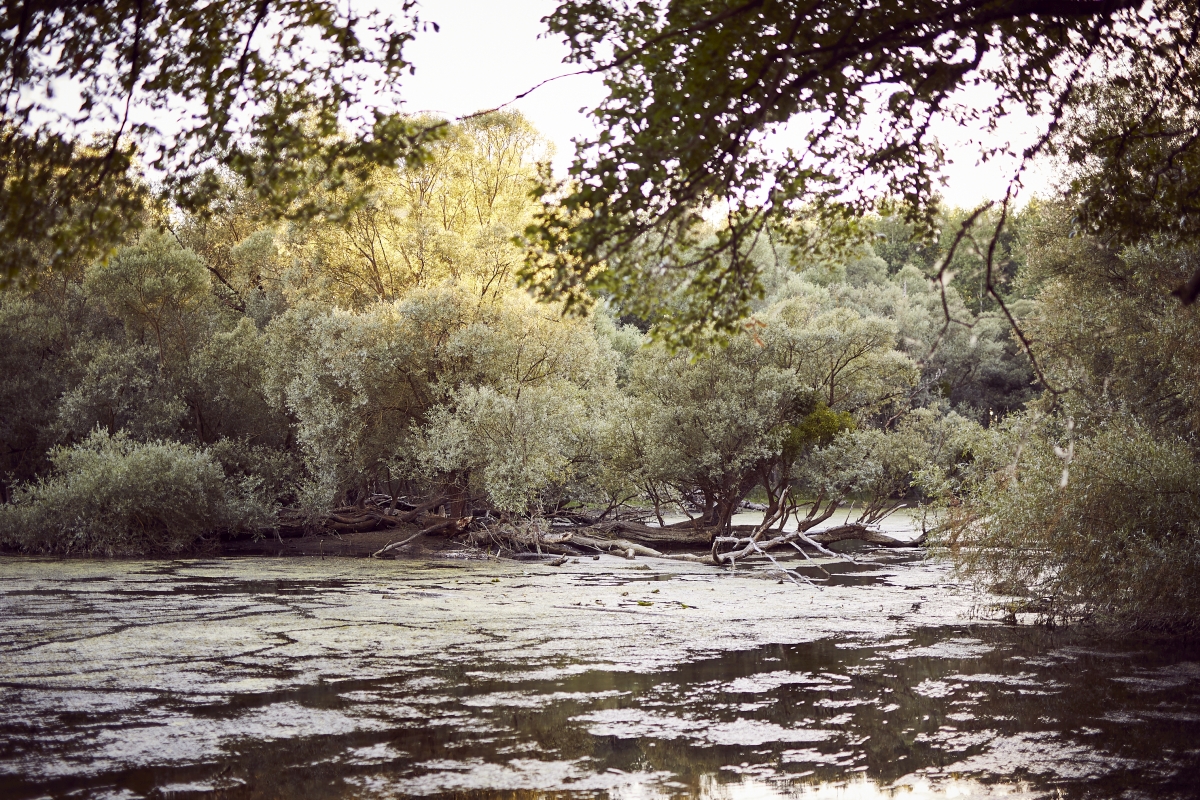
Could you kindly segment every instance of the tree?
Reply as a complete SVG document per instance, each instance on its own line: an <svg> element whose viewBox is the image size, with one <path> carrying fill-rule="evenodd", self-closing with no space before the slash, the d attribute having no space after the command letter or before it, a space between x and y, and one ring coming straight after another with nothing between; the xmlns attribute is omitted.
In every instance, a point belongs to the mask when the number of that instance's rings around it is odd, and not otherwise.
<svg viewBox="0 0 1200 800"><path fill-rule="evenodd" d="M679 287L702 299L665 325L667 334L686 341L707 330L732 331L746 317L753 299L763 293L760 268L749 255L764 234L810 248L834 246L855 234L861 216L882 202L894 203L923 236L935 229L937 176L943 157L932 132L935 121L996 123L1013 106L1049 119L1043 135L1021 157L1056 151L1087 170L1078 184L1085 220L1147 221L1163 229L1186 210L1197 170L1186 168L1200 153L1194 98L1200 84L1200 63L1195 52L1200 7L1176 0L919 0L860 2L848 0L684 0L630 4L601 0L568 0L547 18L551 31L569 39L572 60L604 75L610 95L595 111L602 132L580 145L566 181L544 177L540 193L550 202L530 231L523 278L542 293L586 305L588 290L631 299ZM1130 106L1110 102L1111 114L1089 114L1089 104L1102 91L1134 99ZM790 122L800 127L792 148L770 148L767 140ZM963 91L978 86L990 88L992 99L982 105L967 103ZM984 291L999 302L990 249ZM711 237L699 222L718 212L724 222ZM1021 177L1017 174L1000 209L1001 224ZM1132 188L1110 214L1105 203L1123 187Z"/></svg>
<svg viewBox="0 0 1200 800"><path fill-rule="evenodd" d="M774 512L792 484L793 467L817 445L826 444L838 431L855 427L855 420L866 422L887 408L886 419L904 406L917 374L913 362L894 349L896 328L887 320L831 306L829 294L812 292L779 300L755 317L762 327L736 336L725 347L709 346L706 350L673 352L662 344L640 351L633 360L630 390L637 402L633 414L642 421L629 445L637 448L646 489L653 494L658 486L669 487L674 497L702 499L702 527L719 530L725 527L743 499L759 484L765 487Z"/></svg>
<svg viewBox="0 0 1200 800"><path fill-rule="evenodd" d="M493 112L447 126L442 140L429 144L423 163L404 169L378 168L368 179L375 188L369 197L340 220L311 223L303 233L307 255L318 262L341 299L354 306L375 300L395 300L414 288L436 286L449 279L471 286L482 296L507 291L521 256L512 239L531 219L535 205L529 192L536 177L536 163L547 156L550 148L519 112ZM330 204L337 207L349 201L359 187L346 186ZM430 118L422 123L432 128L446 123Z"/></svg>
<svg viewBox="0 0 1200 800"><path fill-rule="evenodd" d="M411 67L402 54L419 24L413 0L398 3L397 20L376 10L363 14L333 0L243 0L221 3L112 0L84 3L26 0L0 6L0 277L5 283L39 263L57 268L106 253L136 219L147 198L142 169L152 169L173 201L187 211L203 211L220 186L222 173L235 175L253 189L273 214L295 218L342 212L362 199L368 187L360 180L378 166L420 162L424 143L441 129L422 126L399 112L398 83ZM322 208L313 186L341 187L353 178L361 188L336 209ZM78 89L78 97L55 92L64 85Z"/></svg>
<svg viewBox="0 0 1200 800"><path fill-rule="evenodd" d="M582 394L611 384L611 366L586 322L562 319L517 292L485 303L464 288L417 289L397 303L376 302L357 312L324 308L314 303L298 306L273 321L268 331L272 344L271 387L277 403L290 411L312 480L312 495L324 506L338 498L362 500L370 488L408 485L451 501L460 517L473 493L503 510L524 512L542 487L566 473L576 429L584 421Z"/></svg>
<svg viewBox="0 0 1200 800"><path fill-rule="evenodd" d="M1037 292L1036 305L1024 322L1054 392L979 437L970 466L943 487L951 492L949 524L942 538L967 574L1012 599L1013 609L1035 611L1052 620L1090 616L1126 624L1159 627L1195 626L1200 616L1200 595L1196 589L1200 566L1200 446L1200 337L1196 307L1184 308L1161 288L1187 280L1200 258L1196 248L1165 240L1134 246L1122 245L1116 236L1071 235L1074 211L1064 203L1043 206L1038 224L1029 232L1027 264L1019 280Z"/></svg>

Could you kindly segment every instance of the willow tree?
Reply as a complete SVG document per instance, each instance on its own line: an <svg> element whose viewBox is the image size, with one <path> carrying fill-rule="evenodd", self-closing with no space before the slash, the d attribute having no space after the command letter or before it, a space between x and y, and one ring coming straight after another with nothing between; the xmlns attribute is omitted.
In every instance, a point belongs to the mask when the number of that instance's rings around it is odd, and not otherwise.
<svg viewBox="0 0 1200 800"><path fill-rule="evenodd" d="M450 125L434 118L416 121L430 129L445 125L442 138L426 147L426 157L418 164L379 168L369 175L370 194L340 219L318 221L299 234L310 259L320 262L321 271L342 301L359 304L375 300L393 301L414 289L434 286L449 280L471 287L479 296L495 296L509 288L522 255L512 239L531 221L535 208L531 193L539 163L549 156L549 145L519 112L493 112ZM345 205L360 188L357 184L338 190L329 205Z"/></svg>
<svg viewBox="0 0 1200 800"><path fill-rule="evenodd" d="M634 358L629 389L638 402L633 413L641 420L628 446L637 448L647 493L700 501L703 511L698 526L710 529L725 528L742 501L756 486L763 485L775 512L793 484L793 468L818 445L827 445L838 431L868 423L883 410L899 416L918 377L914 363L895 348L896 326L891 321L831 306L829 294L811 293L780 300L755 317L762 327L733 337L727 346L674 352L662 344L640 351Z"/></svg>
<svg viewBox="0 0 1200 800"><path fill-rule="evenodd" d="M359 310L330 309L311 303L295 307L274 320L267 330L273 346L269 382L275 402L295 418L295 433L311 476L310 495L321 508L338 498L360 500L374 490L396 494L403 488L448 502L458 517L470 508L472 498L502 511L526 512L549 482L567 479L590 418L588 393L602 391L612 383L612 363L586 321L565 319L513 291L499 301L483 301L465 288L452 286L415 290L396 303L375 302Z"/></svg>

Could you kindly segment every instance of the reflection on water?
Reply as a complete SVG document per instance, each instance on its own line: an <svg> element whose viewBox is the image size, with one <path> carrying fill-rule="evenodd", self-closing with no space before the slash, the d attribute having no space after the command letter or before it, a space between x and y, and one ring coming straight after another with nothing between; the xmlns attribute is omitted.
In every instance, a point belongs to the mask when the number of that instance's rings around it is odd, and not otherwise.
<svg viewBox="0 0 1200 800"><path fill-rule="evenodd" d="M946 576L927 565L896 558L875 564L877 585L804 591L770 581L716 579L711 571L656 572L655 582L621 564L572 573L473 566L408 581L400 564L379 581L381 567L339 566L323 579L310 563L281 562L270 576L235 577L246 568L220 564L194 569L110 565L108 576L61 574L22 583L8 575L0 592L0 797L530 797L557 796L760 798L987 797L1192 797L1200 778L1200 650L1174 643L1106 642L1088 634L971 623L909 624L888 604L952 602L937 589ZM789 606L793 641L736 643L736 631ZM720 627L730 636L702 653L687 650L670 636L701 640ZM853 621L876 606L884 613L874 629Z"/></svg>

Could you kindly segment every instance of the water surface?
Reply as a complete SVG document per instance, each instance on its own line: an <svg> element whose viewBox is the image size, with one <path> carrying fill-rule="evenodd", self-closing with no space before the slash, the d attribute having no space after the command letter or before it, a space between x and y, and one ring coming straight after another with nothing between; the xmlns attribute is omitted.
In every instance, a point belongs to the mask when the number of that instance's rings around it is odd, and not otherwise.
<svg viewBox="0 0 1200 800"><path fill-rule="evenodd" d="M560 567L448 561L424 563L326 559L229 559L175 562L67 562L20 559L0 561L0 797L675 797L1191 797L1200 783L1200 651L1177 643L1108 640L1091 633L1004 626L976 615L975 601L941 566L895 552L859 555L857 564L827 565L833 577L817 589L742 570L734 574L666 560L586 559Z"/></svg>

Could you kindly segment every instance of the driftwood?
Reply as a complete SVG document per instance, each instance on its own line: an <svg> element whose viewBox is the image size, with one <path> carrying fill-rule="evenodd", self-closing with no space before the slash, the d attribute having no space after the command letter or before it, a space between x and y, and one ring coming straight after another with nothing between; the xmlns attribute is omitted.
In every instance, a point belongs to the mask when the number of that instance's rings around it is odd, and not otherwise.
<svg viewBox="0 0 1200 800"><path fill-rule="evenodd" d="M306 518L294 509L282 509L279 514L279 530L290 535L303 535L313 528L325 529L340 533L358 533L398 527L415 522L420 523L429 510L446 501L444 496L438 495L423 503L401 510L383 505L378 495L361 506L352 506L335 509L314 521Z"/></svg>
<svg viewBox="0 0 1200 800"><path fill-rule="evenodd" d="M371 531L387 527L396 527L402 524L398 516L389 515L373 510L363 510L353 514L333 512L327 515L323 522L325 527L343 533Z"/></svg>
<svg viewBox="0 0 1200 800"><path fill-rule="evenodd" d="M629 521L613 521L578 529L572 532L577 542L590 537L602 540L623 540L649 549L660 550L662 546L686 547L709 546L723 533L719 528L699 525L690 521L660 528ZM926 535L911 541L896 539L869 525L855 522L807 534L814 544L826 545L841 541L856 540L879 546L896 548L925 546ZM762 526L732 526L728 533L739 539L755 538L761 541L765 532ZM787 534L772 532L776 538Z"/></svg>
<svg viewBox="0 0 1200 800"><path fill-rule="evenodd" d="M611 537L603 528L588 528L565 531L555 531L537 520L521 525L506 523L495 526L479 525L468 534L470 541L477 546L492 547L515 553L534 552L538 554L551 554L561 556L577 556L602 553L610 553L630 558L640 555L663 557L663 552L631 539Z"/></svg>
<svg viewBox="0 0 1200 800"><path fill-rule="evenodd" d="M767 555L768 551L788 544L803 553L805 552L796 543L804 543L826 556L840 558L844 557L827 549L825 545L843 541L856 540L887 547L918 547L924 545L926 538L924 534L916 540L910 541L899 540L861 523L850 523L810 534L803 528L762 539L762 530L746 537L732 536L720 536L713 539L712 559L716 564L732 563L751 555Z"/></svg>
<svg viewBox="0 0 1200 800"><path fill-rule="evenodd" d="M471 542L477 546L496 547L502 551L577 556L585 554L610 553L626 557L645 556L725 564L753 555L762 555L781 546L802 544L827 556L841 558L827 549L825 545L848 540L859 540L873 545L889 547L912 547L924 545L925 537L910 542L896 539L867 524L854 522L810 534L812 524L801 524L801 530L783 533L769 530L771 519L758 526L737 526L725 535L718 535L718 530L692 521L659 528L633 521L613 520L592 525L564 530L559 526L550 527L543 521L533 521L523 524L502 523L496 526L480 525L469 534ZM663 546L695 550L698 546L711 548L711 555L664 552ZM824 522L822 516L812 523Z"/></svg>
<svg viewBox="0 0 1200 800"><path fill-rule="evenodd" d="M582 547L595 552L602 552L615 553L631 559L636 555L662 557L663 553L653 548L625 539L598 538L579 532L570 532L562 535L561 544L567 544Z"/></svg>
<svg viewBox="0 0 1200 800"><path fill-rule="evenodd" d="M656 544L683 545L707 545L711 540L715 529L704 525L698 521L686 521L661 527L650 526L643 523L632 521L616 520L597 524L586 529L607 536L622 536L627 539L648 546Z"/></svg>
<svg viewBox="0 0 1200 800"><path fill-rule="evenodd" d="M423 535L423 531L412 535L403 540L398 542L390 543L379 550L371 554L370 558L377 558L387 552L401 548Z"/></svg>
<svg viewBox="0 0 1200 800"><path fill-rule="evenodd" d="M877 529L858 523L852 523L809 534L809 538L818 543L825 545L843 541L856 540L884 547L897 548L920 547L925 545L927 540L927 533L923 533L915 540L900 540L883 533Z"/></svg>
<svg viewBox="0 0 1200 800"><path fill-rule="evenodd" d="M372 554L371 558L377 558L387 552L401 548L422 536L431 535L455 535L460 534L467 530L473 521L473 517L467 517L456 519L448 519L431 515L434 519L433 524L398 542L390 543Z"/></svg>

